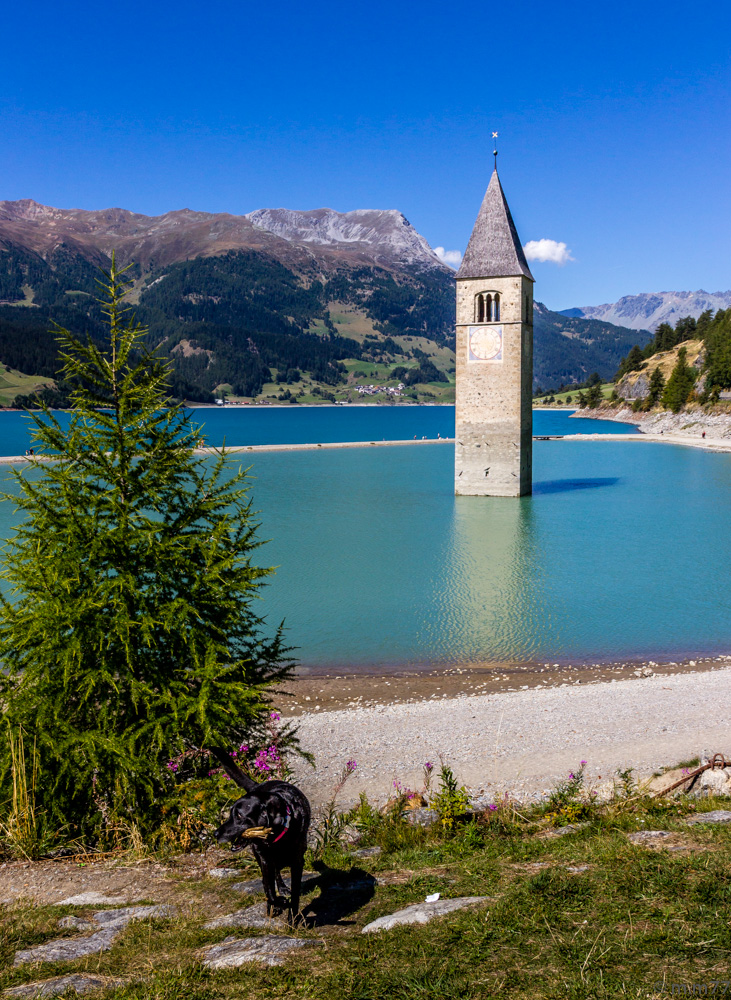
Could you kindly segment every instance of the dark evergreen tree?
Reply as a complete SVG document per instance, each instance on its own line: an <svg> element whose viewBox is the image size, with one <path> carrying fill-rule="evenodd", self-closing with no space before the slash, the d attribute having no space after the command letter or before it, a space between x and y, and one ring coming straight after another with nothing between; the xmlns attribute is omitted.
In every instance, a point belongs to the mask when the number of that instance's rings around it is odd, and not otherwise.
<svg viewBox="0 0 731 1000"><path fill-rule="evenodd" d="M696 373L692 367L687 364L687 351L686 347L681 347L678 352L677 362L668 380L663 393L662 400L664 407L670 409L675 413L679 412L686 403L695 383Z"/></svg>
<svg viewBox="0 0 731 1000"><path fill-rule="evenodd" d="M143 330L123 314L124 281L113 263L105 285L109 338L105 350L58 329L65 378L71 387L71 421L64 428L49 410L33 414L35 458L16 477L23 523L5 548L2 576L8 588L0 604L0 697L8 730L35 744L40 774L37 806L52 826L72 834L105 839L115 823L158 831L166 791L165 762L186 746L237 746L262 731L272 687L292 672L280 629L269 639L254 606L262 580L270 572L251 563L258 544L244 472L230 470L225 452L207 460L194 454L201 430L191 427L181 406L166 407L169 370L142 348ZM10 795L10 759L4 739L0 744L0 800Z"/></svg>
<svg viewBox="0 0 731 1000"><path fill-rule="evenodd" d="M640 369L644 363L645 359L644 353L638 345L632 347L626 358L622 361L616 377L619 378L626 373Z"/></svg>
<svg viewBox="0 0 731 1000"><path fill-rule="evenodd" d="M665 379L659 366L654 369L650 378L648 395L646 401L648 409L657 404L662 397L665 386Z"/></svg>
<svg viewBox="0 0 731 1000"><path fill-rule="evenodd" d="M601 403L603 396L601 382L597 383L596 382L591 385L587 394L587 404L589 408L594 409Z"/></svg>

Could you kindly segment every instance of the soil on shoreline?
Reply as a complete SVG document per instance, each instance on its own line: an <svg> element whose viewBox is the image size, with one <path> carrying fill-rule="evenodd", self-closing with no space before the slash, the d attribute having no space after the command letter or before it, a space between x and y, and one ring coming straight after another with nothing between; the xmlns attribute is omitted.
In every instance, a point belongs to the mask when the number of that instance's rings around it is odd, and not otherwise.
<svg viewBox="0 0 731 1000"><path fill-rule="evenodd" d="M578 665L523 663L437 668L420 671L416 670L368 672L328 671L301 673L285 687L289 695L278 703L288 716L299 716L307 713L454 698L459 696L596 683L607 680L708 671L728 667L731 660L730 655L661 662L650 660Z"/></svg>

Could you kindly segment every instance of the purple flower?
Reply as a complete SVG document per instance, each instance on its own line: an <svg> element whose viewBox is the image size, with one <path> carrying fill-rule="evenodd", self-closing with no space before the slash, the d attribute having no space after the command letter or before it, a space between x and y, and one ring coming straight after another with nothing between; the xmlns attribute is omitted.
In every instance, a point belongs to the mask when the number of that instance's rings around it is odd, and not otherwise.
<svg viewBox="0 0 731 1000"><path fill-rule="evenodd" d="M424 764L424 767L427 772L431 772L432 771L434 767L434 763L429 761Z"/></svg>
<svg viewBox="0 0 731 1000"><path fill-rule="evenodd" d="M581 760L580 763L582 767L586 766L587 762L586 760Z"/></svg>
<svg viewBox="0 0 731 1000"><path fill-rule="evenodd" d="M167 763L166 767L172 772L177 772L179 766L176 762L171 760Z"/></svg>
<svg viewBox="0 0 731 1000"><path fill-rule="evenodd" d="M570 780L574 780L575 777L573 772L570 772L569 774L569 778Z"/></svg>
<svg viewBox="0 0 731 1000"><path fill-rule="evenodd" d="M345 768L348 773L352 773L356 769L357 765L356 761L350 760L346 762Z"/></svg>
<svg viewBox="0 0 731 1000"><path fill-rule="evenodd" d="M258 753L253 763L256 768L263 772L269 772L276 765L280 763L280 757L275 745L261 749Z"/></svg>
<svg viewBox="0 0 731 1000"><path fill-rule="evenodd" d="M490 804L489 803L488 808L490 811L494 811L498 808L496 804Z"/></svg>
<svg viewBox="0 0 731 1000"><path fill-rule="evenodd" d="M270 718L274 721L278 721L281 719L281 715L277 712L273 710L270 714Z"/></svg>

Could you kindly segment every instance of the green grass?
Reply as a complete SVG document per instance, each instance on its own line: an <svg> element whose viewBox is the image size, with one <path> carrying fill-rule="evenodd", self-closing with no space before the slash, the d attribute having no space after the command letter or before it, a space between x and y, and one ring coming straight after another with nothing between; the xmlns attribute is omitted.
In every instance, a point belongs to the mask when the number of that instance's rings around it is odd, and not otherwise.
<svg viewBox="0 0 731 1000"><path fill-rule="evenodd" d="M0 365L0 406L10 406L17 395L27 395L44 386L54 384L52 380L38 376L26 375L16 370Z"/></svg>
<svg viewBox="0 0 731 1000"><path fill-rule="evenodd" d="M578 396L580 391L586 395L589 390L571 390L561 393L554 393L555 403L551 404L547 403L547 399L550 398L550 393L539 398L534 398L533 402L533 406L570 405L578 407ZM615 388L615 383L606 383L602 385L602 396L605 400L610 398ZM568 397L571 397L571 402L568 404Z"/></svg>
<svg viewBox="0 0 731 1000"><path fill-rule="evenodd" d="M225 929L204 932L201 924L212 915L247 903L215 880L180 879L177 888L182 915L171 921L152 920L131 925L110 952L77 962L35 969L11 967L13 951L57 936L56 922L61 914L84 910L24 904L0 909L0 988L83 968L130 981L110 994L117 998L295 1000L405 1000L416 997L449 1000L495 996L536 1000L651 996L654 983L707 983L728 978L731 959L731 828L684 826L683 815L693 806L663 801L633 800L593 811L588 827L557 839L542 839L537 814L489 813L448 833L385 822L370 835L385 848L379 858L356 861L336 848L324 857L330 867L347 870L357 864L384 880L366 906L346 918L342 926L293 933L324 938L326 947L300 953L278 968L245 967L227 972L207 972L196 961L196 949L232 934L244 937L260 932ZM404 927L375 935L360 935L360 928L369 920L422 899L429 893L491 896L489 905L438 919L425 926ZM643 829L673 829L682 851L654 850L630 844L625 833ZM698 809L729 808L729 801L706 799ZM223 908L210 910L214 893Z"/></svg>

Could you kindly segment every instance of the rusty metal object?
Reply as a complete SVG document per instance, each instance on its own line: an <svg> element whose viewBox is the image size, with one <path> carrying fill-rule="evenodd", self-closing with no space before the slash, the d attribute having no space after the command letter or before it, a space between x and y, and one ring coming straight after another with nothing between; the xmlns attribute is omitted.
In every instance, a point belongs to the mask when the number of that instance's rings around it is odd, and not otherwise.
<svg viewBox="0 0 731 1000"><path fill-rule="evenodd" d="M658 798L689 782L690 782L689 790L697 777L706 770L712 770L717 767L723 769L731 765L731 761L727 761L724 755L720 753L715 753L709 762L689 772L685 776L668 787L654 794L652 798Z"/></svg>

